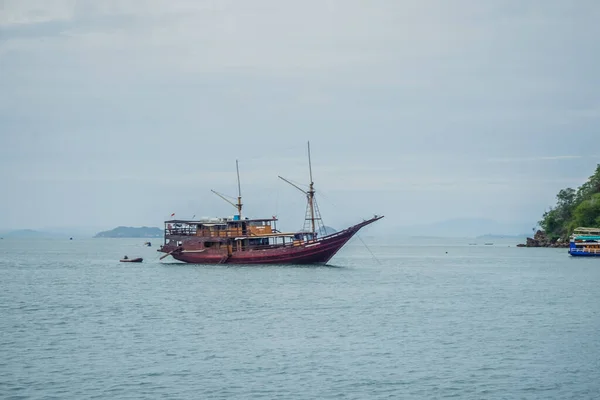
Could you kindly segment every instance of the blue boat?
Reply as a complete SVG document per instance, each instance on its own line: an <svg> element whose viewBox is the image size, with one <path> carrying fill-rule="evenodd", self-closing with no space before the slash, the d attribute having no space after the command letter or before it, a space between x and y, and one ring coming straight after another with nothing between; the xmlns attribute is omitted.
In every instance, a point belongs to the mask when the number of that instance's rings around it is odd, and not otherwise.
<svg viewBox="0 0 600 400"><path fill-rule="evenodd" d="M580 227L575 229L570 239L569 253L571 256L584 257L600 257L600 228L592 228Z"/></svg>

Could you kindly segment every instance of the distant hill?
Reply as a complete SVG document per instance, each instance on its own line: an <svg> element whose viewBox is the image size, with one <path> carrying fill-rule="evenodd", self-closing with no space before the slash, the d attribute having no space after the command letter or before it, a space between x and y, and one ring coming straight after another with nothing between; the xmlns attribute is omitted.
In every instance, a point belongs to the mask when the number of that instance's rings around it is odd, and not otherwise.
<svg viewBox="0 0 600 400"><path fill-rule="evenodd" d="M536 223L500 223L491 219L475 218L461 218L459 219L452 219L429 224L400 227L396 232L400 234L411 236L444 237L463 237L494 236L498 237L517 236L521 237L520 232L529 232Z"/></svg>
<svg viewBox="0 0 600 400"><path fill-rule="evenodd" d="M7 232L0 234L0 236L7 238L32 238L30 239L39 238L49 238L66 237L66 235L58 233L44 231L40 231L29 229L20 229L16 230Z"/></svg>
<svg viewBox="0 0 600 400"><path fill-rule="evenodd" d="M512 235L501 235L487 234L485 235L477 236L476 239L524 239L531 235L526 234Z"/></svg>
<svg viewBox="0 0 600 400"><path fill-rule="evenodd" d="M130 227L120 226L111 230L97 233L94 237L97 238L154 238L163 237L164 232L162 229L155 227Z"/></svg>

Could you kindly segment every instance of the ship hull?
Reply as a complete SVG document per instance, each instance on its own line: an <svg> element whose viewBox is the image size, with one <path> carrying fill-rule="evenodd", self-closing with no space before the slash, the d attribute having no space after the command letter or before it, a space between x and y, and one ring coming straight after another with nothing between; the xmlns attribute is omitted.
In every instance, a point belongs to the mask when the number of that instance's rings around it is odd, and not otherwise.
<svg viewBox="0 0 600 400"><path fill-rule="evenodd" d="M277 264L281 265L290 264L326 264L361 228L374 222L382 217L376 217L334 234L326 236L315 241L297 246L282 246L264 249L250 249L243 251L236 251L229 255L226 250L219 251L198 249L191 244L185 243L178 247L163 246L159 251L170 254L176 260L188 263L201 264L237 264L241 265L264 264Z"/></svg>

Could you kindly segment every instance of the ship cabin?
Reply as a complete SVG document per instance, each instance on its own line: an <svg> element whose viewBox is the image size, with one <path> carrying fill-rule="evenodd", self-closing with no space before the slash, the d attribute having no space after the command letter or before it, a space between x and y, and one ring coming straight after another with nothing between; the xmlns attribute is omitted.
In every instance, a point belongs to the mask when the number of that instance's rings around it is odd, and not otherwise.
<svg viewBox="0 0 600 400"><path fill-rule="evenodd" d="M210 218L198 220L171 220L165 221L164 244L179 246L186 242L193 242L201 244L203 248L221 248L232 245L231 250L236 251L251 249L268 248L297 245L314 239L312 232L287 233L278 231L276 227L277 218L265 219L241 219L236 215L231 217L219 218Z"/></svg>
<svg viewBox="0 0 600 400"><path fill-rule="evenodd" d="M600 228L592 228L580 227L575 229L571 236L569 252L571 254L596 255L600 255Z"/></svg>

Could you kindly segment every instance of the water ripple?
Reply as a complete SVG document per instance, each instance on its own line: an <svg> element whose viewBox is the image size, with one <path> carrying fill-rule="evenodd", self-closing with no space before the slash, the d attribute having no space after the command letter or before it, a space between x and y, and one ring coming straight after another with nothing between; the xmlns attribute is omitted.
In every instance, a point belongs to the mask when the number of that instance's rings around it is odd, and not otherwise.
<svg viewBox="0 0 600 400"><path fill-rule="evenodd" d="M363 254L363 248L348 246L334 260L336 267L209 267L158 263L152 252L129 240L64 242L42 241L32 248L29 242L1 242L0 282L0 398L86 398L245 399L250 398L339 399L455 398L596 399L600 391L600 344L596 338L600 329L600 269L594 259L574 263L562 252L507 248L452 247L451 258L443 247L405 246L370 246L383 264L374 262ZM130 268L114 261L134 248L145 258L144 263Z"/></svg>

